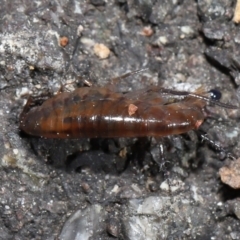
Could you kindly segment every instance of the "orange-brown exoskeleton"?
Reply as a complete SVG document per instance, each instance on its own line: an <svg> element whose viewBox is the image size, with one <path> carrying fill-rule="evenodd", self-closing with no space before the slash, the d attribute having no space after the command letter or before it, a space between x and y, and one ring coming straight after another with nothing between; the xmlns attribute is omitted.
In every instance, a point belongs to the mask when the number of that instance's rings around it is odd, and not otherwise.
<svg viewBox="0 0 240 240"><path fill-rule="evenodd" d="M119 93L105 87L87 87L79 88L72 92L63 92L43 102L41 106L31 107L31 99L29 99L20 117L20 129L28 134L48 138L80 138L85 137L90 138L137 137L147 137L145 136L160 137L184 133L194 129L198 129L205 119L204 108L208 102L212 102L217 105L228 108L236 108L233 106L209 99L198 90L194 93L167 89L155 86L147 89L126 93Z"/></svg>

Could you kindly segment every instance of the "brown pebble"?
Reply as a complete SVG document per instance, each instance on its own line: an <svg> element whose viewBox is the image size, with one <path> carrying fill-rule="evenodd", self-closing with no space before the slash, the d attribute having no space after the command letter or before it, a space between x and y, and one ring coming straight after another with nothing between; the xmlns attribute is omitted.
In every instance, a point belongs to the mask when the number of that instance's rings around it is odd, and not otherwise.
<svg viewBox="0 0 240 240"><path fill-rule="evenodd" d="M142 35L148 37L152 36L153 34L153 29L149 26L147 26L143 28L141 34Z"/></svg>
<svg viewBox="0 0 240 240"><path fill-rule="evenodd" d="M90 187L88 183L84 182L82 182L81 186L84 192L85 193L89 193L90 191Z"/></svg>
<svg viewBox="0 0 240 240"><path fill-rule="evenodd" d="M60 46L65 47L68 43L69 41L67 37L65 36L61 37L60 38Z"/></svg>
<svg viewBox="0 0 240 240"><path fill-rule="evenodd" d="M236 7L235 8L233 20L235 23L239 23L240 21L240 0L237 0Z"/></svg>
<svg viewBox="0 0 240 240"><path fill-rule="evenodd" d="M221 177L221 181L226 184L235 189L240 189L240 158L238 158L238 159L231 162L230 165L222 167L219 171L220 177Z"/></svg>
<svg viewBox="0 0 240 240"><path fill-rule="evenodd" d="M119 233L119 229L118 224L119 226L117 219L115 218L110 218L108 221L107 228L107 232L111 235L115 237L118 237Z"/></svg>
<svg viewBox="0 0 240 240"><path fill-rule="evenodd" d="M101 59L105 59L109 57L110 53L109 47L108 49L104 44L100 44L98 43L94 45L94 53Z"/></svg>

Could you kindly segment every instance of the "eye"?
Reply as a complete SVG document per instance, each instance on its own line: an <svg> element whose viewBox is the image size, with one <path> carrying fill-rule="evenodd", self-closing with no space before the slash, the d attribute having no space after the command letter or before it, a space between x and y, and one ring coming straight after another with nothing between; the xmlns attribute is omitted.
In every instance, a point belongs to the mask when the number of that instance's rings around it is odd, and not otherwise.
<svg viewBox="0 0 240 240"><path fill-rule="evenodd" d="M215 89L213 89L209 91L210 95L210 97L211 99L217 101L215 100L220 100L222 95L220 91Z"/></svg>

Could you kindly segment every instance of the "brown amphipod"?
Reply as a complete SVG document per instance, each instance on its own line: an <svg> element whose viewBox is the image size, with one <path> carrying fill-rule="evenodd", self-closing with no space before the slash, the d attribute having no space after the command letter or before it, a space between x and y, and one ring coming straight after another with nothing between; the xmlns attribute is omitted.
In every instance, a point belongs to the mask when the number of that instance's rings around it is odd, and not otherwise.
<svg viewBox="0 0 240 240"><path fill-rule="evenodd" d="M227 108L235 108L237 107L215 101L210 99L205 96L199 90L193 93L184 91L178 91L155 86L147 89L126 93L118 93L106 87L87 87L79 88L72 92L63 92L43 102L41 106L31 107L31 99L30 97L20 117L20 129L28 134L48 138L80 138L85 137L90 138L139 137L144 137L148 136L157 137L161 137L185 133L191 130L199 128L205 118L203 109L208 102Z"/></svg>

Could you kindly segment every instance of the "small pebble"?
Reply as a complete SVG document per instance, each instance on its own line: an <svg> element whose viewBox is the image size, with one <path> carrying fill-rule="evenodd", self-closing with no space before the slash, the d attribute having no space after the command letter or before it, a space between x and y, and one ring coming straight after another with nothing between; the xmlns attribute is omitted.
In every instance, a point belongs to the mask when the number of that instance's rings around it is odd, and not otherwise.
<svg viewBox="0 0 240 240"><path fill-rule="evenodd" d="M105 59L109 57L110 53L109 47L108 49L104 44L100 44L98 43L94 45L94 53L101 59Z"/></svg>
<svg viewBox="0 0 240 240"><path fill-rule="evenodd" d="M68 44L69 40L68 39L66 36L64 36L60 38L60 46L64 47Z"/></svg>

